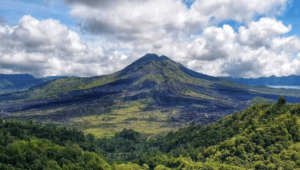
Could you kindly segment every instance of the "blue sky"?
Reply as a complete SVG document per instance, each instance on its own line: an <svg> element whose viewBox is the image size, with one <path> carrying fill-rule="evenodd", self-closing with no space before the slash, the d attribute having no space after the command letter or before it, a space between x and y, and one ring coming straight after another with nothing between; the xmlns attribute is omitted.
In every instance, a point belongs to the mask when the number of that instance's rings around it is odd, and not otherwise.
<svg viewBox="0 0 300 170"><path fill-rule="evenodd" d="M0 15L11 25L16 25L21 17L25 15L30 15L40 20L45 19L52 18L58 20L69 27L74 29L78 29L77 24L76 18L69 15L70 7L65 4L64 1L58 0L52 0L48 1L44 0L13 0L11 1L0 1ZM283 21L284 24L287 25L291 24L293 26L293 30L286 35L294 35L300 33L300 1L295 0L291 0L288 4L285 11L280 15L275 17L279 20ZM243 24L238 22L232 21L225 21L218 24L219 26L225 24L230 24L233 28L237 29ZM194 2L194 0L182 0L182 2L186 4L186 6L190 8L190 7ZM254 18L257 20L262 16Z"/></svg>
<svg viewBox="0 0 300 170"><path fill-rule="evenodd" d="M74 28L76 25L76 19L71 17L69 13L70 8L62 1L56 0L45 1L41 0L13 0L9 1L1 1L0 4L0 16L1 16L11 25L16 25L20 19L21 18L25 15L30 15L39 20L52 18L58 20L62 23L69 26Z"/></svg>
<svg viewBox="0 0 300 170"><path fill-rule="evenodd" d="M119 0L113 1L45 0L12 0L0 2L0 36L3 40L0 45L0 73L29 73L39 77L44 76L62 75L91 76L111 73L121 69L146 53L156 53L160 55L166 55L190 68L203 73L214 76L256 77L276 75L281 76L295 74L300 75L300 42L299 38L300 30L300 1L282 0L268 0L264 1L254 0L250 3L245 0L236 1L232 0L169 0L125 1Z"/></svg>
<svg viewBox="0 0 300 170"><path fill-rule="evenodd" d="M294 0L289 4L291 5L288 5L287 9L282 15L277 17L279 20L283 21L284 24L287 25L291 24L293 27L292 31L287 35L295 35L295 34L299 35L300 31L300 1L298 0Z"/></svg>

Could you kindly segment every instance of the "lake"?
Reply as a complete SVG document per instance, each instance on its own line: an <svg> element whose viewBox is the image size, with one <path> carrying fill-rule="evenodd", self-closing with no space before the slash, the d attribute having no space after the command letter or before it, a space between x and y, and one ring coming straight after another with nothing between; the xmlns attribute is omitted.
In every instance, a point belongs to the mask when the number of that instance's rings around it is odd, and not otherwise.
<svg viewBox="0 0 300 170"><path fill-rule="evenodd" d="M291 89L300 89L300 86L266 86L269 87L274 88L278 88Z"/></svg>

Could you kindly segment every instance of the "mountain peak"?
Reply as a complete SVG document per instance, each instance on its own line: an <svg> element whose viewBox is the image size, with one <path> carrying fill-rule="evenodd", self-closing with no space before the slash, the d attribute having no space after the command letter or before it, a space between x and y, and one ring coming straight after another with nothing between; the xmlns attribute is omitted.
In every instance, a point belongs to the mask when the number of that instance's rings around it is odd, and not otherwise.
<svg viewBox="0 0 300 170"><path fill-rule="evenodd" d="M134 62L135 63L141 64L142 63L146 63L154 61L161 61L166 60L164 59L168 57L163 56L165 57L160 57L156 54L151 54L149 53L145 55Z"/></svg>
<svg viewBox="0 0 300 170"><path fill-rule="evenodd" d="M167 57L168 56L161 55L163 56L158 56L157 54L153 54L149 53L145 55L139 59L134 62L135 63L139 63L139 64L143 62L159 61L170 60L172 60Z"/></svg>
<svg viewBox="0 0 300 170"><path fill-rule="evenodd" d="M170 58L164 55L163 55L159 57L163 60L172 60Z"/></svg>
<svg viewBox="0 0 300 170"><path fill-rule="evenodd" d="M158 55L154 54L147 54L145 55L126 67L120 72L119 77L131 75L135 76L134 77L138 75L138 71L140 73L139 76L144 76L144 73L148 73L147 74L151 73L160 74L164 76L169 73L176 74L183 76L183 77L190 76L190 77L202 79L210 81L217 81L221 80L218 78L202 74L189 69L180 64L177 63L166 56L163 55L159 57Z"/></svg>
<svg viewBox="0 0 300 170"><path fill-rule="evenodd" d="M145 60L151 60L160 61L161 59L157 54L153 54L149 53L147 54L140 58L140 59Z"/></svg>
<svg viewBox="0 0 300 170"><path fill-rule="evenodd" d="M138 59L134 62L128 66L126 67L129 68L133 66L141 66L149 63L155 61L163 61L167 59L171 60L168 57L164 56L159 57L157 54L151 54L149 53L147 54L142 57Z"/></svg>

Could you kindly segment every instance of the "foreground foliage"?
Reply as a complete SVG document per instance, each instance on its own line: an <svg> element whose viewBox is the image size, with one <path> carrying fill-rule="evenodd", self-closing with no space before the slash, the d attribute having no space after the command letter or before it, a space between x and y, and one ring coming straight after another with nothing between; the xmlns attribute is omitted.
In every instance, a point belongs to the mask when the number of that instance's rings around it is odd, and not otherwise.
<svg viewBox="0 0 300 170"><path fill-rule="evenodd" d="M286 103L284 98L280 97L276 104L260 104L251 107L242 112L237 112L218 121L210 125L204 126L192 124L190 127L181 129L176 132L171 132L165 136L144 139L139 133L129 129L125 129L111 137L98 138L91 134L85 135L75 129L59 128L53 125L37 125L30 122L24 123L0 121L0 169L125 169L153 169L157 170L180 169L184 169L188 170L197 169L300 169L300 124L299 120L300 112L300 104L292 105Z"/></svg>

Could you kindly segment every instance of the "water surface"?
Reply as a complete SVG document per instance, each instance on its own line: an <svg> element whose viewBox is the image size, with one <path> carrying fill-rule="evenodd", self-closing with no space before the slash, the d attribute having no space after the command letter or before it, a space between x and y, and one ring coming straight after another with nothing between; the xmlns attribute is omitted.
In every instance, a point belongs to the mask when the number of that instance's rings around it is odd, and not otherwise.
<svg viewBox="0 0 300 170"><path fill-rule="evenodd" d="M280 88L287 89L300 89L300 86L266 86L268 87L275 88L279 88L282 89Z"/></svg>

